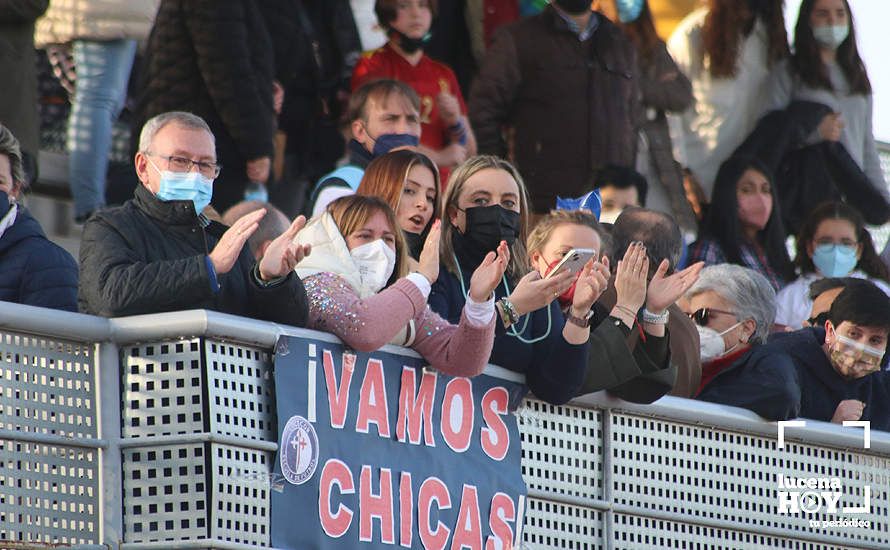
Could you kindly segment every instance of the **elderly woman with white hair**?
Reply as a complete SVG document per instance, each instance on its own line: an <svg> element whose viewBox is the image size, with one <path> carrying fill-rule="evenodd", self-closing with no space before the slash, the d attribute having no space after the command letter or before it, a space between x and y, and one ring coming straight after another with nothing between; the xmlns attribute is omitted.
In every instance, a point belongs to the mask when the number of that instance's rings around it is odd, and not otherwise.
<svg viewBox="0 0 890 550"><path fill-rule="evenodd" d="M703 400L747 408L770 420L786 418L792 415L793 402L790 398L796 386L793 365L790 358L772 358L768 369L758 350L766 340L776 315L776 293L768 280L761 274L751 269L732 264L717 264L703 269L698 280L685 295L684 310L696 324L699 333L702 368L701 384L695 398ZM775 368L777 360L781 368Z"/></svg>

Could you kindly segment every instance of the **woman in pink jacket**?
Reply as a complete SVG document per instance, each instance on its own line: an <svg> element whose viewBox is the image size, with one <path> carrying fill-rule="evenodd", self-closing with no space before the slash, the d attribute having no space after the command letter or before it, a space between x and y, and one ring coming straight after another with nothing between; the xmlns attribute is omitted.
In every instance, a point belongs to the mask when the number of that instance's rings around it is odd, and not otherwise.
<svg viewBox="0 0 890 550"><path fill-rule="evenodd" d="M378 197L352 195L333 201L324 213L312 219L296 238L298 243L311 245L312 253L298 264L296 270L305 286L310 302L308 327L333 333L347 345L359 351L373 351L388 343L411 347L420 354L436 369L454 376L474 376L481 373L488 361L493 344L495 315L493 293L509 261L509 252L505 243L487 255L471 279L466 306L457 325L450 324L429 309L426 302L439 270L439 221L434 222L421 253L417 272L407 274L407 251L404 238L391 208Z"/></svg>

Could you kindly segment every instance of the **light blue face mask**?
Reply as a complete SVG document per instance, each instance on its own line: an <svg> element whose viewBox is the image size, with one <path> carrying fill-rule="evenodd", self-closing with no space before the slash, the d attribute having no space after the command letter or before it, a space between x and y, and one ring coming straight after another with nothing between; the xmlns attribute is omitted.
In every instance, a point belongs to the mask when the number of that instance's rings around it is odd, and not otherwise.
<svg viewBox="0 0 890 550"><path fill-rule="evenodd" d="M825 25L813 27L812 29L815 40L822 46L826 48L835 49L846 39L849 33L849 25L844 24L842 25Z"/></svg>
<svg viewBox="0 0 890 550"><path fill-rule="evenodd" d="M856 255L857 247L838 244L822 244L815 247L812 259L815 266L822 275L826 277L845 277L853 270L858 262Z"/></svg>
<svg viewBox="0 0 890 550"><path fill-rule="evenodd" d="M629 23L634 21L639 18L641 12L644 5L645 0L616 0L616 5L619 21L623 23Z"/></svg>
<svg viewBox="0 0 890 550"><path fill-rule="evenodd" d="M196 171L183 172L161 171L149 160L150 164L158 171L161 177L159 189L155 196L162 201L189 200L193 202L196 215L200 215L204 209L211 201L213 189L213 180Z"/></svg>

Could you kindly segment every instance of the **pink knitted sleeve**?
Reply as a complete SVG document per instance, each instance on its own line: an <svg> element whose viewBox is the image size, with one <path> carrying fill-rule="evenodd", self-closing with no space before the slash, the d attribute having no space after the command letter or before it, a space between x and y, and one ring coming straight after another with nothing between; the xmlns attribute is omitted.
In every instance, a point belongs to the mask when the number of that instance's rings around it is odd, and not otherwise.
<svg viewBox="0 0 890 550"><path fill-rule="evenodd" d="M468 320L464 311L458 325L452 325L426 307L415 317L416 336L412 347L426 359L432 367L446 374L471 377L480 374L488 363L492 349L497 315L493 315L491 321L484 326L474 326Z"/></svg>
<svg viewBox="0 0 890 550"><path fill-rule="evenodd" d="M303 278L303 283L309 298L309 317L307 328L329 332L337 336L350 347L358 351L368 352L376 350L388 343L401 330L406 326L410 319L415 318L426 310L426 301L418 288L408 280L402 279L376 295L361 299L344 279L332 273L323 272Z"/></svg>

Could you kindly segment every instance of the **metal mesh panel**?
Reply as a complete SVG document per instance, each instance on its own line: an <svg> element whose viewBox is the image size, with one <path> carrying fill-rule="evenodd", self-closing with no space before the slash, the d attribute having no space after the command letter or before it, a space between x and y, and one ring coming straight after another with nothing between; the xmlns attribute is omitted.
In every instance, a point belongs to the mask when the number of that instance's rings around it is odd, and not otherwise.
<svg viewBox="0 0 890 550"><path fill-rule="evenodd" d="M255 440L276 441L274 392L272 366L268 353L261 349L240 345L208 341L206 353L210 412L212 432Z"/></svg>
<svg viewBox="0 0 890 550"><path fill-rule="evenodd" d="M200 339L162 342L129 347L124 354L123 379L123 412L122 425L123 437L145 437L176 434L201 433L205 431L202 394L203 389L200 344Z"/></svg>
<svg viewBox="0 0 890 550"><path fill-rule="evenodd" d="M268 354L259 348L200 339L154 343L131 347L125 356L124 397L124 437L136 437L207 432L256 440L275 441L275 408L271 361ZM202 368L202 345L205 349L207 369Z"/></svg>
<svg viewBox="0 0 890 550"><path fill-rule="evenodd" d="M612 549L617 550L665 549L706 550L761 550L767 548L774 549L778 548L800 550L839 550L843 547L773 537L769 536L661 520L621 514L617 514L613 517L614 535Z"/></svg>
<svg viewBox="0 0 890 550"><path fill-rule="evenodd" d="M98 450L78 448L27 441L23 441L0 441L0 540L40 543L97 544L100 512ZM9 332L0 332L0 428L28 434L52 435L88 440L97 438L97 405L93 345Z"/></svg>
<svg viewBox="0 0 890 550"><path fill-rule="evenodd" d="M265 452L235 447L214 445L213 482L215 514L213 524L213 533L215 539L263 546L269 546L269 475L274 454Z"/></svg>
<svg viewBox="0 0 890 550"><path fill-rule="evenodd" d="M96 392L92 345L0 331L0 428L31 433L50 434L78 438L96 438Z"/></svg>
<svg viewBox="0 0 890 550"><path fill-rule="evenodd" d="M819 531L809 525L809 520L837 520L844 515L821 513L779 514L778 476L802 478L839 478L843 487L840 506L861 506L863 485L871 484L871 514L856 515L858 519L871 521L871 529L847 529L842 532L851 542L858 540L890 544L887 534L890 521L887 476L888 460L876 457L866 460L856 460L857 453L802 444L786 441L786 449L778 450L774 439L735 433L705 426L696 426L637 416L614 414L611 438L613 497L616 503L687 516L726 521L750 527L762 526L814 534Z"/></svg>
<svg viewBox="0 0 890 550"><path fill-rule="evenodd" d="M591 550L603 548L603 513L598 510L538 499L531 498L527 500L522 548L532 550L570 549L575 550Z"/></svg>
<svg viewBox="0 0 890 550"><path fill-rule="evenodd" d="M100 517L98 451L90 449L69 448L34 443L0 440L0 541L65 544L97 544Z"/></svg>
<svg viewBox="0 0 890 550"><path fill-rule="evenodd" d="M146 542L205 539L208 535L208 492L206 459L207 451L204 444L195 444L132 449L123 451L124 538L126 542Z"/></svg>
<svg viewBox="0 0 890 550"><path fill-rule="evenodd" d="M530 491L540 491L557 496L569 496L590 501L602 499L602 442L601 411L569 406L555 406L535 400L527 400L517 413L522 445L522 474Z"/></svg>
<svg viewBox="0 0 890 550"><path fill-rule="evenodd" d="M125 541L133 543L196 540L224 541L262 546L269 546L269 490L267 481L272 458L271 453L218 444L188 444L133 449L124 451L124 497L126 505L124 512Z"/></svg>

